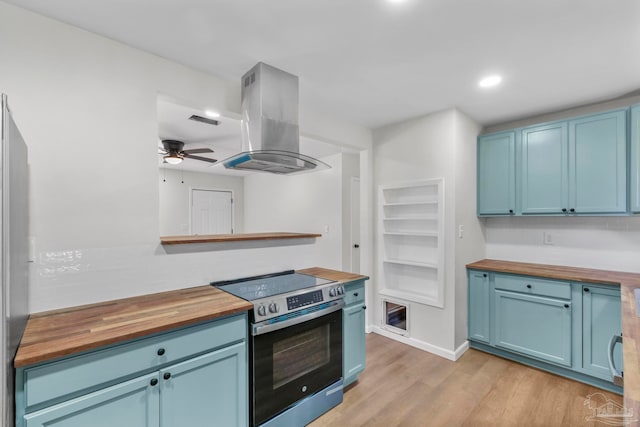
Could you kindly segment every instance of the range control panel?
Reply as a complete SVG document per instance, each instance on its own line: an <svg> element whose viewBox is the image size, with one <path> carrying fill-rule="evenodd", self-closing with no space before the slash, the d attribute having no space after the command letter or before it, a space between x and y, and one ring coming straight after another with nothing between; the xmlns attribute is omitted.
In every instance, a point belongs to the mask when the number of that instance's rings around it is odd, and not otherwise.
<svg viewBox="0 0 640 427"><path fill-rule="evenodd" d="M344 287L338 281L283 294L252 301L254 305L253 314L256 323L275 317L305 308L310 307L327 302L344 298Z"/></svg>

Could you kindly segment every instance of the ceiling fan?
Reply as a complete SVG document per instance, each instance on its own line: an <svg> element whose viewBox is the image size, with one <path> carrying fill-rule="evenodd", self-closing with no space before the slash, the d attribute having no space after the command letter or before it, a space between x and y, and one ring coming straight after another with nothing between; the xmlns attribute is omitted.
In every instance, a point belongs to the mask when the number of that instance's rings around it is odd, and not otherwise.
<svg viewBox="0 0 640 427"><path fill-rule="evenodd" d="M215 152L208 148L204 148L184 150L184 142L176 140L170 140L162 140L162 144L164 148L159 150L159 154L164 155L164 163L174 164L173 165L181 163L184 158L189 158L195 160L203 161L211 163L216 163L217 159L213 159L194 155L194 154L205 153L210 153Z"/></svg>

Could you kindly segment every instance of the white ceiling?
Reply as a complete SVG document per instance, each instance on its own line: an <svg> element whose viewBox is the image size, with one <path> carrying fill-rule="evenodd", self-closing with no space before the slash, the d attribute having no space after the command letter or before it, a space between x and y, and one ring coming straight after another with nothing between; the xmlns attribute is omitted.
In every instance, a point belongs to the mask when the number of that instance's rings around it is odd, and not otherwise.
<svg viewBox="0 0 640 427"><path fill-rule="evenodd" d="M211 73L229 81L236 81L259 60L300 76L300 104L373 128L456 106L484 125L491 124L616 97L640 89L640 0L407 0L403 3L391 3L386 0L117 0L105 1L67 0L9 0L9 2L159 55ZM477 88L477 80L490 73L501 73L504 79L501 86L487 90Z"/></svg>

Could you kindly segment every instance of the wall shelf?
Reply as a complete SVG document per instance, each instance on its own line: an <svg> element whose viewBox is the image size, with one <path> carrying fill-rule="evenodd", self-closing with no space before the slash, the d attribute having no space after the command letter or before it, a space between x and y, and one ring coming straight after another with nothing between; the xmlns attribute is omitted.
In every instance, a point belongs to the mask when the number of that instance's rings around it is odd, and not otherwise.
<svg viewBox="0 0 640 427"><path fill-rule="evenodd" d="M222 243L227 242L250 241L293 239L304 239L321 237L321 234L309 233L275 232L265 232L263 233L249 233L227 234L205 235L166 236L160 237L161 245L167 245L190 244L205 243Z"/></svg>
<svg viewBox="0 0 640 427"><path fill-rule="evenodd" d="M398 185L379 186L379 214L378 231L381 241L379 248L380 269L379 274L381 284L380 295L401 299L409 303L413 302L442 308L444 304L444 179L434 179Z"/></svg>

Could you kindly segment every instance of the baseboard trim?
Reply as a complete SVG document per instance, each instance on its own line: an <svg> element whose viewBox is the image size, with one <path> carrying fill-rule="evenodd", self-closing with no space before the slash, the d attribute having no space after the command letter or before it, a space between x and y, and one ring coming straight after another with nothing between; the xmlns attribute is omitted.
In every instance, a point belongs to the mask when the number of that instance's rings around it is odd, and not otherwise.
<svg viewBox="0 0 640 427"><path fill-rule="evenodd" d="M378 326L370 326L371 332L372 332L403 343L422 350L455 362L462 354L468 350L470 342L466 341L454 351L449 350L417 339L396 334L386 330Z"/></svg>

